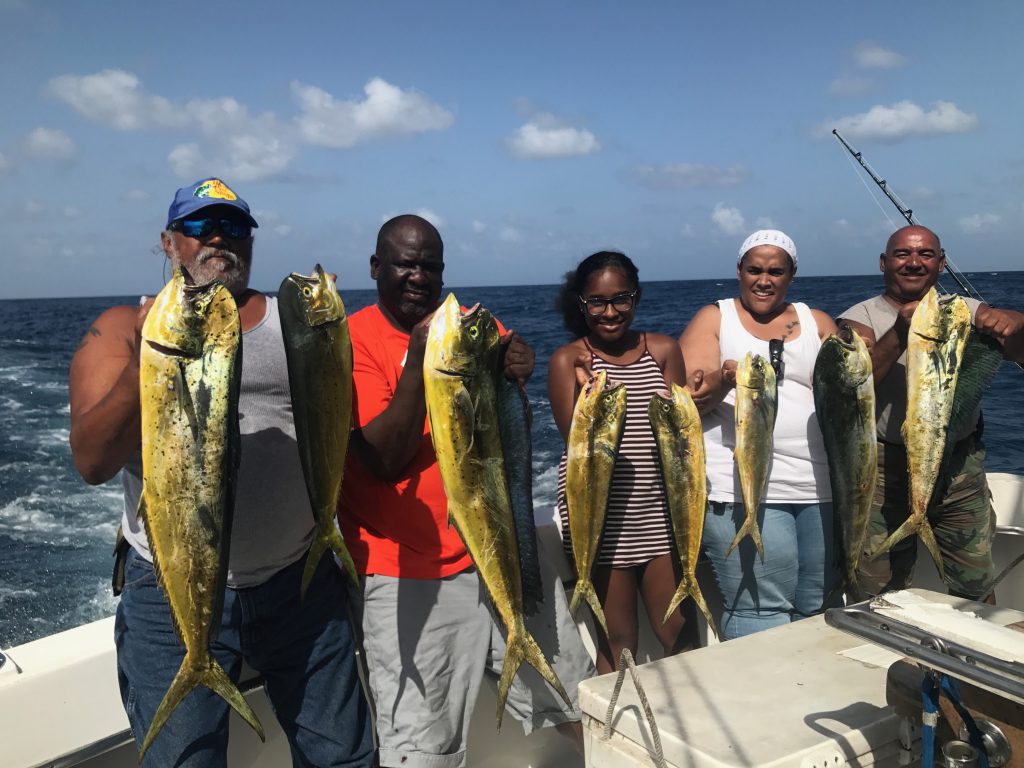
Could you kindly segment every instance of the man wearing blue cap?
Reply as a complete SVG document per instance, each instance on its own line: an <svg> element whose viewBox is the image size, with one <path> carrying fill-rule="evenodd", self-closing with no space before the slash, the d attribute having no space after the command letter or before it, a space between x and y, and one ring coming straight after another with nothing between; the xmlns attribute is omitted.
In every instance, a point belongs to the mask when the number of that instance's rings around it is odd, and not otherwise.
<svg viewBox="0 0 1024 768"><path fill-rule="evenodd" d="M234 296L241 320L244 349L238 409L241 443L226 595L219 634L210 651L236 683L244 661L263 675L266 691L288 740L295 766L370 766L374 758L370 717L357 675L346 590L339 570L329 557L322 560L304 600L298 599L301 576L314 527L295 440L284 346L275 299L248 288L255 221L246 202L220 179L208 178L176 191L160 241L172 268L184 267L198 285L219 279ZM136 515L142 482L139 377L140 329L152 304L151 299L139 306L116 306L104 312L89 329L74 356L70 370L71 445L75 467L91 485L107 481L121 470L124 495L120 573L115 572L115 592L121 591L115 626L120 692L137 743L141 744L157 709L184 657L184 648L175 634L166 598L157 585L145 530ZM144 756L145 766L223 766L226 762L228 706L221 697L200 686L176 708Z"/></svg>

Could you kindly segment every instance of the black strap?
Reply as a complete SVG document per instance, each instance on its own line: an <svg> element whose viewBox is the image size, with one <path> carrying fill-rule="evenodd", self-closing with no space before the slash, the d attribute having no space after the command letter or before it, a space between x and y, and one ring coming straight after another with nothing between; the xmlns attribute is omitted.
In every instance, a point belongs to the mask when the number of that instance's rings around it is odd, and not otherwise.
<svg viewBox="0 0 1024 768"><path fill-rule="evenodd" d="M123 534L122 526L119 524L116 534L116 540L113 552L114 563L111 581L113 595L116 597L120 595L124 585L125 563L128 552L130 548L130 544Z"/></svg>

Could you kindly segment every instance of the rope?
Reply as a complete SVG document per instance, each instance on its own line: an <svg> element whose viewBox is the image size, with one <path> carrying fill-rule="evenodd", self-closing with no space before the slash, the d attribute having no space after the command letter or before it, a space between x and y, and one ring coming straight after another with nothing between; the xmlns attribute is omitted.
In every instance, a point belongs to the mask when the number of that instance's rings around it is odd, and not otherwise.
<svg viewBox="0 0 1024 768"><path fill-rule="evenodd" d="M631 652L627 647L621 651L617 677L607 711L602 738L605 742L610 738L612 731L612 720L616 704L624 681L626 669L629 670L651 733L653 745L655 752L654 761L658 768L668 768L664 756L659 731L652 711L639 677L639 673Z"/></svg>
<svg viewBox="0 0 1024 768"><path fill-rule="evenodd" d="M978 601L982 602L989 598L994 592L997 585L1018 565L1024 560L1024 553L1021 553L995 578L986 594Z"/></svg>

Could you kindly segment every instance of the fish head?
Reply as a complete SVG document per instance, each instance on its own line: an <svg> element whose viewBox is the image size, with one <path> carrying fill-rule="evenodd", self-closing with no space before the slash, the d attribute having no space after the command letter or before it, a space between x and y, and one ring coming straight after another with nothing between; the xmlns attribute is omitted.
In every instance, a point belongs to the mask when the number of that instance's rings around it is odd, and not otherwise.
<svg viewBox="0 0 1024 768"><path fill-rule="evenodd" d="M926 293L915 308L910 327L910 332L926 340L941 343L954 336L965 336L970 329L971 317L970 309L962 298L956 295L940 298L933 285Z"/></svg>
<svg viewBox="0 0 1024 768"><path fill-rule="evenodd" d="M674 403L672 393L666 390L657 390L651 397L648 407L648 416L652 426L655 430L666 429L672 429Z"/></svg>
<svg viewBox="0 0 1024 768"><path fill-rule="evenodd" d="M283 282L279 291L279 301L292 306L306 324L311 328L338 322L345 318L345 311L343 303L337 291L334 279L317 264L312 275L308 276L292 272Z"/></svg>
<svg viewBox="0 0 1024 768"><path fill-rule="evenodd" d="M859 334L849 326L844 324L838 335L831 335L822 343L815 366L823 375L840 376L846 386L854 389L873 376L873 369L870 354L865 343Z"/></svg>
<svg viewBox="0 0 1024 768"><path fill-rule="evenodd" d="M500 336L496 322L492 314L478 303L469 309L463 310L454 294L450 294L434 313L429 326L427 345L424 360L424 368L452 376L471 377L483 372L496 370Z"/></svg>
<svg viewBox="0 0 1024 768"><path fill-rule="evenodd" d="M759 390L770 389L774 390L776 386L776 377L775 372L767 358L751 352L747 352L737 365L736 380L737 387L745 387Z"/></svg>
<svg viewBox="0 0 1024 768"><path fill-rule="evenodd" d="M153 346L181 356L194 358L201 356L211 322L220 325L231 322L232 316L237 320L237 309L231 295L218 280L198 286L193 283L187 271L179 267L169 281L157 296L143 326L142 337Z"/></svg>

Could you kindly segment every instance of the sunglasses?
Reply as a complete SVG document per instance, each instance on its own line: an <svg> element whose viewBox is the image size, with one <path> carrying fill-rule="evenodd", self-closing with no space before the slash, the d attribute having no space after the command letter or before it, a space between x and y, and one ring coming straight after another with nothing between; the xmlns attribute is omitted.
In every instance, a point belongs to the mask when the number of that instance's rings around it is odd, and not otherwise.
<svg viewBox="0 0 1024 768"><path fill-rule="evenodd" d="M173 231L179 231L189 238L203 238L212 235L217 229L226 237L232 239L245 239L251 236L252 226L246 222L230 218L194 218L178 220L172 223L169 228Z"/></svg>
<svg viewBox="0 0 1024 768"><path fill-rule="evenodd" d="M602 315L610 304L616 311L625 312L633 308L637 291L627 293L619 294L608 299L597 297L586 299L578 295L579 300L589 315L596 316Z"/></svg>
<svg viewBox="0 0 1024 768"><path fill-rule="evenodd" d="M775 371L777 381L781 381L784 378L785 366L783 358L784 346L783 340L779 339L771 339L769 342L769 362Z"/></svg>

